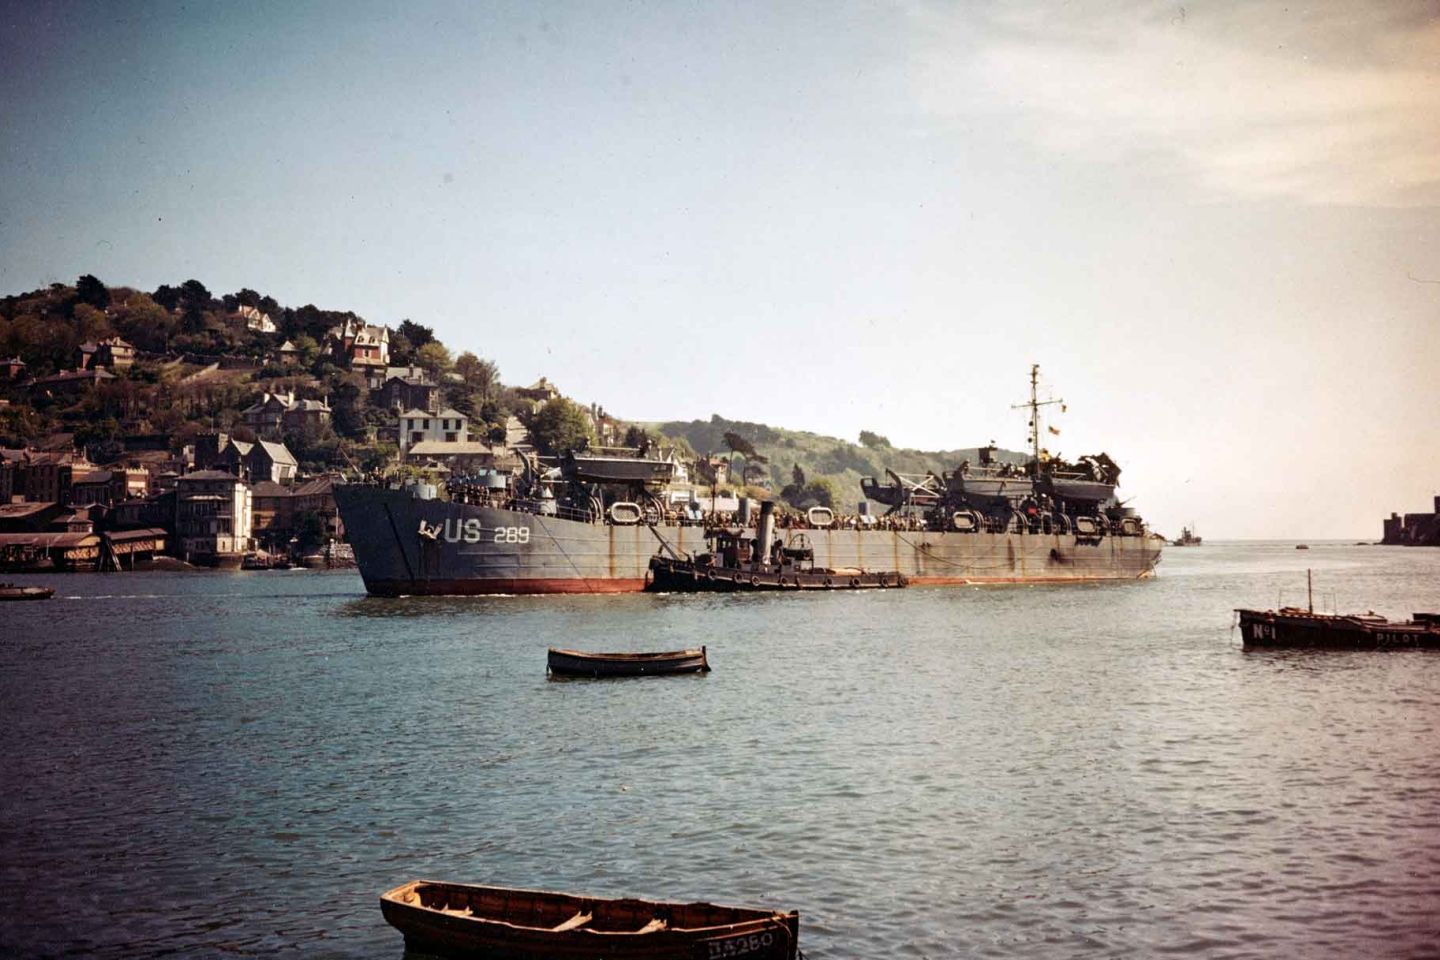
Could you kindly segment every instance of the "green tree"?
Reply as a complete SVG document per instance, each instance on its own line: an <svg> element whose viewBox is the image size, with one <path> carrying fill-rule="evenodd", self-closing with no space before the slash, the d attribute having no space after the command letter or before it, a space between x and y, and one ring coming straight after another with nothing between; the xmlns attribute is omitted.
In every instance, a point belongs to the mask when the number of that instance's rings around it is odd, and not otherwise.
<svg viewBox="0 0 1440 960"><path fill-rule="evenodd" d="M293 341L297 351L299 362L307 369L313 367L320 355L320 346L314 338L303 333Z"/></svg>
<svg viewBox="0 0 1440 960"><path fill-rule="evenodd" d="M86 303L78 303L74 308L73 319L76 335L83 339L92 341L111 336L113 332L110 320L103 310Z"/></svg>
<svg viewBox="0 0 1440 960"><path fill-rule="evenodd" d="M489 398L492 391L499 382L499 369L492 361L477 357L474 353L467 351L461 353L454 362L455 372L460 375L469 389L478 393L485 399Z"/></svg>
<svg viewBox="0 0 1440 960"><path fill-rule="evenodd" d="M179 288L166 284L158 287L151 295L152 299L166 310L173 312L179 307L181 292Z"/></svg>
<svg viewBox="0 0 1440 960"><path fill-rule="evenodd" d="M397 332L391 332L389 344L389 354L391 366L410 366L415 360L415 348L406 337Z"/></svg>
<svg viewBox="0 0 1440 960"><path fill-rule="evenodd" d="M450 351L439 342L433 340L416 349L415 362L422 367L437 380L450 369L452 362Z"/></svg>
<svg viewBox="0 0 1440 960"><path fill-rule="evenodd" d="M407 343L417 351L427 344L435 340L433 329L415 322L407 318L401 321L395 333L406 338Z"/></svg>
<svg viewBox="0 0 1440 960"><path fill-rule="evenodd" d="M581 451L594 442L593 428L586 410L568 399L561 397L549 401L535 414L529 427L531 440L540 451L547 455L557 455L568 450Z"/></svg>
<svg viewBox="0 0 1440 960"><path fill-rule="evenodd" d="M758 453L751 442L741 434L731 431L725 431L722 439L731 452L727 466L727 472L733 472L733 457L737 452L745 458L748 464L767 464L769 459Z"/></svg>
<svg viewBox="0 0 1440 960"><path fill-rule="evenodd" d="M642 450L648 450L653 443L655 438L641 426L632 424L627 429L622 440L622 446Z"/></svg>
<svg viewBox="0 0 1440 960"><path fill-rule="evenodd" d="M336 432L344 436L352 437L362 437L366 431L365 412L366 399L362 381L358 375L352 374L334 378L327 382L333 424Z"/></svg>
<svg viewBox="0 0 1440 960"><path fill-rule="evenodd" d="M207 288L199 280L191 279L184 282L180 287L178 304L182 314L181 319L182 328L188 333L196 333L206 328L204 313L212 308L212 297Z"/></svg>
<svg viewBox="0 0 1440 960"><path fill-rule="evenodd" d="M112 310L114 327L124 339L141 349L152 352L162 352L168 349L169 342L176 329L176 321L173 314L150 296L142 293L133 293Z"/></svg>
<svg viewBox="0 0 1440 960"><path fill-rule="evenodd" d="M78 278L76 285L76 295L79 302L87 304L98 310L103 310L109 305L110 299L109 291L104 284L92 275L87 274Z"/></svg>
<svg viewBox="0 0 1440 960"><path fill-rule="evenodd" d="M861 430L859 434L859 441L861 445L871 449L887 448L891 447L891 443L886 437L867 430Z"/></svg>
<svg viewBox="0 0 1440 960"><path fill-rule="evenodd" d="M827 507L834 507L839 500L838 494L832 481L824 476L811 480L805 487L807 498L812 499L816 505Z"/></svg>

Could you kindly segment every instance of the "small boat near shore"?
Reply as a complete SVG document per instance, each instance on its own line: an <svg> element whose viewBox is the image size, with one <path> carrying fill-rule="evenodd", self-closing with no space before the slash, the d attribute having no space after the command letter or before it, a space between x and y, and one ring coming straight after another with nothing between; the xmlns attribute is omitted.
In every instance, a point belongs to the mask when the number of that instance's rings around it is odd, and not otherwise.
<svg viewBox="0 0 1440 960"><path fill-rule="evenodd" d="M406 947L450 957L502 957L508 960L587 960L600 957L622 960L704 960L745 956L749 960L794 960L798 954L798 913L700 903L675 903L634 899L605 899L542 891L415 880L386 891L380 898L384 919L404 934Z"/></svg>
<svg viewBox="0 0 1440 960"><path fill-rule="evenodd" d="M55 588L47 586L32 585L24 586L8 583L0 583L0 601L13 601L42 600L51 598L55 592Z"/></svg>
<svg viewBox="0 0 1440 960"><path fill-rule="evenodd" d="M687 649L675 651L626 653L622 652L589 652L571 649L548 648L547 671L558 676L601 677L639 676L709 672L706 646L698 649Z"/></svg>

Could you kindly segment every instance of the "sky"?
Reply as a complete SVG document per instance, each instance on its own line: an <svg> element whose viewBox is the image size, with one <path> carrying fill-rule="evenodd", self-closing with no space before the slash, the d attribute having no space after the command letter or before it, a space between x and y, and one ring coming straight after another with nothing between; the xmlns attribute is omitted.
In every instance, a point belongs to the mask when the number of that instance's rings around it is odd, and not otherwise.
<svg viewBox="0 0 1440 960"><path fill-rule="evenodd" d="M1429 3L760 3L0 3L0 295L86 275L146 290L196 277L217 294L253 287L287 305L355 311L374 323L431 325L448 346L495 360L507 384L551 379L568 395L627 419L654 421L725 416L853 439L865 428L916 449L1025 445L1029 368L1041 364L1042 394L1067 401L1048 415L1050 450L1070 458L1104 449L1123 466L1122 493L1162 533L1193 523L1208 538L1378 539L1388 513L1430 510L1440 478L1440 5Z"/></svg>

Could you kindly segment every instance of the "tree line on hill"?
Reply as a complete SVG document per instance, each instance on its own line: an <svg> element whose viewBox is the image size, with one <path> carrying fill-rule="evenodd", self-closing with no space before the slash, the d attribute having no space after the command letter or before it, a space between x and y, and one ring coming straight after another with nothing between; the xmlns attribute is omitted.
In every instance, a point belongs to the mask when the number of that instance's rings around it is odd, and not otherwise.
<svg viewBox="0 0 1440 960"><path fill-rule="evenodd" d="M24 446L66 432L98 462L120 460L126 435L166 435L177 449L205 431L224 430L241 440L255 439L239 414L264 391L293 391L297 397L326 400L331 410L330 424L297 428L282 437L307 472L352 468L374 473L396 462L396 445L376 437L395 427L395 413L374 403L365 376L325 349L327 332L345 323L364 323L355 312L283 306L272 297L248 288L217 296L195 278L149 291L106 284L87 274L71 285L59 284L0 299L0 359L19 357L31 379L72 367L82 344L117 336L138 348L137 362L77 396L28 391L21 382L0 382L0 392L10 403L0 407L0 446ZM975 448L934 453L894 448L882 434L861 430L858 444L758 423L728 420L716 414L707 420L620 424L623 445L648 451L664 446L704 467L712 454L726 457L730 488L777 496L794 506L837 506L858 500L860 476L883 477L887 468L903 473L942 472L975 455ZM390 367L420 366L441 386L442 404L470 417L472 436L494 442L503 441L507 419L519 416L541 453L583 450L597 443L592 412L562 396L537 409L502 382L495 362L465 351L455 356L430 327L407 318L389 331ZM229 375L193 376L211 359L224 359L243 368ZM274 331L256 329L246 320L261 315L270 318ZM288 341L294 348L293 363L277 357L277 349Z"/></svg>
<svg viewBox="0 0 1440 960"><path fill-rule="evenodd" d="M178 448L206 430L224 429L239 439L254 440L239 413L264 391L294 391L297 397L326 400L331 410L331 424L299 429L283 437L304 467L313 472L336 467L379 468L395 458L395 445L373 439L379 429L395 426L394 414L372 402L365 376L325 349L326 333L345 322L364 322L352 311L323 310L311 304L293 309L249 288L215 297L203 283L193 279L147 292L124 286L110 287L88 274L72 285L59 284L0 299L0 359L19 358L30 380L75 367L82 344L118 337L137 348L136 363L79 395L31 391L23 381L0 383L9 404L0 409L0 445L19 446L37 443L56 433L69 433L100 462L119 458L126 434L165 434ZM443 404L471 417L472 433L491 440L502 438L509 415L529 409L502 383L496 363L467 351L454 356L426 325L407 319L389 333L390 367L421 366L441 387ZM192 376L211 360L242 368L242 375ZM240 313L244 307L270 318L274 331L253 328ZM294 362L283 362L276 352L287 341L295 348Z"/></svg>

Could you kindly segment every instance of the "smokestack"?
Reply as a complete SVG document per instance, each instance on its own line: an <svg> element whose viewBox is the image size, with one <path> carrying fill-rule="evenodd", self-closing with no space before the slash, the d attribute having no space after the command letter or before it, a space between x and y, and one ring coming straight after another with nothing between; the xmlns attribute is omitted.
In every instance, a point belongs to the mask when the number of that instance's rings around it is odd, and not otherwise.
<svg viewBox="0 0 1440 960"><path fill-rule="evenodd" d="M755 559L757 563L768 561L770 547L774 533L774 501L766 500L761 503L759 520L757 532Z"/></svg>

